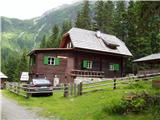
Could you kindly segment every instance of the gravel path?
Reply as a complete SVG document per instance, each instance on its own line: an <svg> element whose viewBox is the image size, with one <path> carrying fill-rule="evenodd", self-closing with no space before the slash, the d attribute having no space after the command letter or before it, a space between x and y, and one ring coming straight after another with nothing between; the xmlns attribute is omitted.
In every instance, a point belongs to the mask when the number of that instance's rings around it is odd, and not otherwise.
<svg viewBox="0 0 160 120"><path fill-rule="evenodd" d="M7 98L1 94L1 119L4 120L49 120L45 118L42 118L36 115L36 113L31 110L29 110L25 107L21 106L15 101L8 98Z"/></svg>

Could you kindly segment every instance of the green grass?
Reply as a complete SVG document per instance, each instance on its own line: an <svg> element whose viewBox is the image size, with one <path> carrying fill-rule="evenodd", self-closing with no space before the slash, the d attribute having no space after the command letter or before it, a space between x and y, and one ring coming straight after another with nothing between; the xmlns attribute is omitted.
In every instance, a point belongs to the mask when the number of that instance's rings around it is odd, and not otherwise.
<svg viewBox="0 0 160 120"><path fill-rule="evenodd" d="M156 76L158 77L154 77L153 80L160 80L160 76Z"/></svg>
<svg viewBox="0 0 160 120"><path fill-rule="evenodd" d="M3 94L8 97L16 100L22 105L32 107L39 107L43 109L43 110L39 112L39 115L46 116L53 116L57 118L59 118L63 120L135 120L133 119L140 120L151 120L152 118L152 113L131 114L127 115L117 115L108 113L104 111L104 108L113 106L114 104L118 103L125 94L131 92L141 92L145 91L153 93L158 92L160 92L160 91L156 89L152 89L152 87L151 82L145 81L143 81L139 84L144 84L142 85L146 87L139 87L137 88L132 86L131 88L128 86L124 86L115 90L107 89L100 91L87 93L81 96L75 97L71 97L65 98L63 97L63 93L56 93L55 92L53 96L45 97L32 97L28 99L26 99L20 96L18 96L6 90L3 91Z"/></svg>

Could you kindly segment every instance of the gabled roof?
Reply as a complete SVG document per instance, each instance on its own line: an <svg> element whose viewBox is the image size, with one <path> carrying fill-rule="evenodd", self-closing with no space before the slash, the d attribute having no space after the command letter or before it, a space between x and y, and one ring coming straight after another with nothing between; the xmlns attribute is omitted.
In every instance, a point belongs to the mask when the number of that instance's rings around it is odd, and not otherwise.
<svg viewBox="0 0 160 120"><path fill-rule="evenodd" d="M119 39L115 36L107 34L101 33L101 37L97 37L96 34L96 33L97 32L88 30L77 28L73 28L65 34L69 34L69 36L73 45L73 48L78 48L91 50L95 50L100 52L104 52L118 54L128 56L132 56L131 52L129 51L124 42ZM107 46L106 46L105 42L106 43L113 45L115 44L117 47L117 49L113 49Z"/></svg>
<svg viewBox="0 0 160 120"><path fill-rule="evenodd" d="M160 53L157 53L153 54L143 57L139 59L134 60L134 62L142 62L147 61L160 60Z"/></svg>
<svg viewBox="0 0 160 120"><path fill-rule="evenodd" d="M0 71L0 79L3 78L9 78L7 76Z"/></svg>

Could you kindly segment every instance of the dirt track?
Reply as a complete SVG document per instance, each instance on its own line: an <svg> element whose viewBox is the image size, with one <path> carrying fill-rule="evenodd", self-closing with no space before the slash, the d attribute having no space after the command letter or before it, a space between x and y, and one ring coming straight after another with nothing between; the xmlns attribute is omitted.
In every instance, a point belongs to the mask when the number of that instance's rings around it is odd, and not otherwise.
<svg viewBox="0 0 160 120"><path fill-rule="evenodd" d="M8 98L7 98L3 95L1 95L1 119L4 120L48 120L48 119L40 117L38 115L37 116L35 112L33 112L33 110L26 109L28 108L26 107L20 106L17 102Z"/></svg>

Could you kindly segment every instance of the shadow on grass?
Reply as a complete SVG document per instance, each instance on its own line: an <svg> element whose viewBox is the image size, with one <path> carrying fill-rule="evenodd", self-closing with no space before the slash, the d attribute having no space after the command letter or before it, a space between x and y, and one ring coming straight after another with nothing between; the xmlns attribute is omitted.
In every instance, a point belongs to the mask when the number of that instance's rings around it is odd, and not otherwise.
<svg viewBox="0 0 160 120"><path fill-rule="evenodd" d="M33 94L30 96L35 97L45 97L52 96L52 93L35 93L37 94Z"/></svg>

